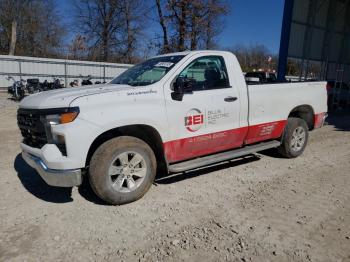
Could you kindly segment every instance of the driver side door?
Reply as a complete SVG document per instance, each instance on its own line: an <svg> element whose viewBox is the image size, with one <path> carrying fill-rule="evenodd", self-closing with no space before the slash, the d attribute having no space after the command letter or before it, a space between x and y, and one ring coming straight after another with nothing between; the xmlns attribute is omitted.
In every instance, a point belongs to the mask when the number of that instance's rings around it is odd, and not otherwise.
<svg viewBox="0 0 350 262"><path fill-rule="evenodd" d="M164 145L165 152L168 162L172 163L214 153L241 146L243 142L245 133L239 129L239 115L240 113L238 89L231 85L226 66L225 59L221 56L213 55L194 58L188 63L180 68L176 74L178 76L165 84L166 107L169 127L169 139ZM182 101L176 101L171 96L173 85L177 77L190 79L192 84L192 92L184 94Z"/></svg>

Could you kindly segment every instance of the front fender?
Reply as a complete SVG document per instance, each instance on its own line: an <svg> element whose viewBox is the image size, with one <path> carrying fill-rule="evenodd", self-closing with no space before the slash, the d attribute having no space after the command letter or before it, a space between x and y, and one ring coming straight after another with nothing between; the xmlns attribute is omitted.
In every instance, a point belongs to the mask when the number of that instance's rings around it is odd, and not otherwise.
<svg viewBox="0 0 350 262"><path fill-rule="evenodd" d="M86 158L90 147L97 137L110 130L125 126L136 125L143 125L152 127L158 132L162 140L163 141L167 141L168 137L166 112L165 107L165 102L160 92L146 92L135 95L131 95L128 93L115 93L101 94L83 97L76 99L70 106L78 106L80 109L79 120L84 122L91 126L90 130L86 130L87 135L84 135L84 142L77 136L77 140L83 143L77 147L82 147L80 160L85 164Z"/></svg>

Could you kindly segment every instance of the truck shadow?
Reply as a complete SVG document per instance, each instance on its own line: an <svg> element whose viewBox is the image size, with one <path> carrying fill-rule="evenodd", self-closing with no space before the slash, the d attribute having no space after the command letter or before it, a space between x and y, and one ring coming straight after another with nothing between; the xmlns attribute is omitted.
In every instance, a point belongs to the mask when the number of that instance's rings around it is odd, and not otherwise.
<svg viewBox="0 0 350 262"><path fill-rule="evenodd" d="M184 172L176 174L164 175L166 176L157 175L156 179L155 180L155 184L170 184L179 182L184 180L191 179L198 176L205 175L206 175L213 172L246 164L260 160L260 157L256 155L249 155L242 158L234 159L228 161L205 167L191 171Z"/></svg>
<svg viewBox="0 0 350 262"><path fill-rule="evenodd" d="M42 200L47 202L58 203L67 203L73 201L72 194L72 188L53 187L47 184L46 183L35 170L26 163L20 154L18 154L15 159L14 163L14 167L17 173L19 179L26 190L36 197ZM98 198L93 191L86 176L82 184L78 189L79 194L88 201L101 205L109 205L109 204Z"/></svg>
<svg viewBox="0 0 350 262"><path fill-rule="evenodd" d="M275 148L271 148L273 149L269 149L262 151L258 152L259 154L273 158L285 159L285 157L284 157L280 154L279 154L277 149Z"/></svg>
<svg viewBox="0 0 350 262"><path fill-rule="evenodd" d="M58 203L63 203L72 202L73 200L71 196L72 188L66 188L54 187L47 185L45 181L41 178L37 172L25 162L20 154L18 154L15 159L14 163L14 167L17 173L19 179L26 190L36 197L47 202Z"/></svg>
<svg viewBox="0 0 350 262"><path fill-rule="evenodd" d="M20 154L18 154L15 159L14 163L14 167L17 173L19 179L26 190L36 197L46 202L59 203L67 203L73 201L72 194L72 188L64 188L49 186L39 175L36 171L25 162ZM163 175L162 173L158 173L154 184L170 184L179 182L187 179L191 179L198 176L211 174L210 173L224 169L246 164L260 160L260 157L256 155L248 155L248 156L220 163L192 171L185 172L177 174ZM84 179L82 184L78 190L80 195L88 201L100 205L110 205L97 197L90 185L88 179Z"/></svg>
<svg viewBox="0 0 350 262"><path fill-rule="evenodd" d="M243 158L228 161L200 169L200 170L191 171L179 174L163 175L163 172L159 171L157 175L154 183L155 185L160 184L167 184L176 183L186 179L190 179L198 176L207 174L226 168L234 167L240 165L246 164L254 161L258 161L260 158L255 155L250 155ZM78 190L80 195L86 200L95 204L107 206L111 204L109 204L99 198L94 192L91 187L87 177L86 176Z"/></svg>
<svg viewBox="0 0 350 262"><path fill-rule="evenodd" d="M330 113L326 120L326 123L335 127L336 131L350 131L350 113L344 114L346 113Z"/></svg>
<svg viewBox="0 0 350 262"><path fill-rule="evenodd" d="M78 191L81 196L86 200L95 204L100 205L108 206L112 205L108 203L99 198L94 192L90 185L89 180L87 175L86 174L81 185L79 186Z"/></svg>

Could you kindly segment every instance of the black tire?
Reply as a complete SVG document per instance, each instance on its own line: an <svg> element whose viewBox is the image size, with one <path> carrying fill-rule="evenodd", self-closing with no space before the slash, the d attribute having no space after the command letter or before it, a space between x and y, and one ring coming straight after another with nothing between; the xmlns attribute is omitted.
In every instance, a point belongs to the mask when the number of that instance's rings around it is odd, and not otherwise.
<svg viewBox="0 0 350 262"><path fill-rule="evenodd" d="M282 137L282 143L280 147L278 149L279 155L280 153L283 157L290 158L295 158L301 155L304 151L308 141L309 132L308 131L308 127L306 123L303 119L290 117L292 118L288 118L286 127L284 131L284 133ZM303 143L300 143L300 146L296 149L292 144L293 134L297 129L299 130L303 129L305 133L305 138Z"/></svg>
<svg viewBox="0 0 350 262"><path fill-rule="evenodd" d="M156 176L157 165L154 153L148 144L138 138L125 136L114 138L102 144L93 155L90 162L89 175L91 187L96 194L98 196L109 204L118 205L129 203L140 199L150 188ZM137 188L130 192L121 192L113 188L113 179L108 172L116 157L126 152L134 152L142 156L146 169L146 174Z"/></svg>

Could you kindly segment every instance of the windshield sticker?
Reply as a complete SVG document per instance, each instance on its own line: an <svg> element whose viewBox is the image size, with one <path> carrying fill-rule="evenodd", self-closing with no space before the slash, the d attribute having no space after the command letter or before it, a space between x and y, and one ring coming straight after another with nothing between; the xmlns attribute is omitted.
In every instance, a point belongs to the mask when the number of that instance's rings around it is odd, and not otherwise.
<svg viewBox="0 0 350 262"><path fill-rule="evenodd" d="M169 68L173 65L175 64L171 62L159 62L154 66L157 67L162 67Z"/></svg>
<svg viewBox="0 0 350 262"><path fill-rule="evenodd" d="M158 92L156 91L151 89L151 90L142 91L128 92L127 95L129 96L144 95L151 94L155 94Z"/></svg>

